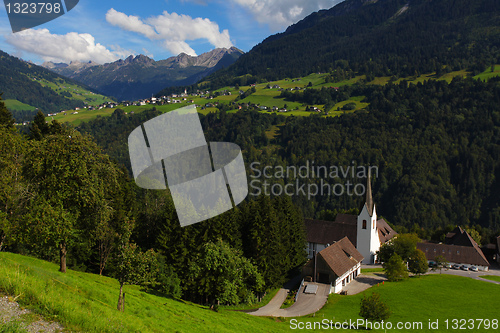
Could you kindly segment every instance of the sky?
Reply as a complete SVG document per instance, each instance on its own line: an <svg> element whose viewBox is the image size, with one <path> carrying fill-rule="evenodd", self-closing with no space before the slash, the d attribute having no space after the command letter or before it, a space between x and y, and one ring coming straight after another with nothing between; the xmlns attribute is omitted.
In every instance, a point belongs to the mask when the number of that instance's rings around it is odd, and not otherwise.
<svg viewBox="0 0 500 333"><path fill-rule="evenodd" d="M80 0L78 5L61 17L36 27L15 33L11 29L5 6L0 3L0 50L25 60L40 64L45 61L64 62L78 61L82 62L93 61L101 64L111 62L133 55L144 54L158 61L184 52L190 55L198 55L220 47L228 48L234 46L246 52L272 34L284 31L288 26L299 21L313 12L330 8L344 0L138 0Z"/></svg>

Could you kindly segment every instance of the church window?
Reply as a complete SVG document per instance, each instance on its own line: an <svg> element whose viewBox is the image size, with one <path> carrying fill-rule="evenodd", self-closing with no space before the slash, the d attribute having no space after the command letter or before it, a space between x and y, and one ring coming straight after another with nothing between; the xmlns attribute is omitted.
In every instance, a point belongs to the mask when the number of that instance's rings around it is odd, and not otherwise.
<svg viewBox="0 0 500 333"><path fill-rule="evenodd" d="M365 220L363 220L362 229L367 229L367 221Z"/></svg>

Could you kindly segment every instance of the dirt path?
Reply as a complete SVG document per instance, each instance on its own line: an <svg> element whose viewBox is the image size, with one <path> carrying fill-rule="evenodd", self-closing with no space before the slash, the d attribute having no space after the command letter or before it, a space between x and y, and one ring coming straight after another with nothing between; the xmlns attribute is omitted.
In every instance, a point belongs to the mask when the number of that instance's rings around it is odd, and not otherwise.
<svg viewBox="0 0 500 333"><path fill-rule="evenodd" d="M64 328L60 324L53 322L48 322L40 319L33 321L33 318L37 318L37 316L30 315L31 311L21 308L18 303L6 296L0 295L0 327L4 326L8 324L19 323L19 327L30 333L39 333L44 332L49 333L62 332Z"/></svg>

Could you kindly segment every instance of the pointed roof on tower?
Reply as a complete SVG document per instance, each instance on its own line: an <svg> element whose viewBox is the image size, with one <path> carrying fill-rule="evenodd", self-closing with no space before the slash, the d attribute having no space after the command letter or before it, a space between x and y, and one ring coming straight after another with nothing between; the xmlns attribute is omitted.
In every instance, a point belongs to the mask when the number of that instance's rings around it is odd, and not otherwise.
<svg viewBox="0 0 500 333"><path fill-rule="evenodd" d="M372 217L374 204L372 194L371 183L370 170L368 170L368 174L366 192L366 199L365 203L367 207L369 215Z"/></svg>

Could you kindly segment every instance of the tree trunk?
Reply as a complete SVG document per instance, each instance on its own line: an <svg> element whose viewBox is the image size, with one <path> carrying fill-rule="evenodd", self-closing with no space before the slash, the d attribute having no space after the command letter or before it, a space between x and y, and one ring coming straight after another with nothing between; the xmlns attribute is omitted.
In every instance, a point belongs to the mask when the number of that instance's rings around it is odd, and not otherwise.
<svg viewBox="0 0 500 333"><path fill-rule="evenodd" d="M67 252L66 243L63 241L61 241L59 246L60 248L60 269L59 271L63 273L66 273L66 258Z"/></svg>
<svg viewBox="0 0 500 333"><path fill-rule="evenodd" d="M3 233L0 237L0 251L2 250L3 244L6 237L5 233L4 235Z"/></svg>
<svg viewBox="0 0 500 333"><path fill-rule="evenodd" d="M120 284L120 288L119 295L118 303L117 307L118 311L123 311L124 309L124 301L123 288L123 284Z"/></svg>

